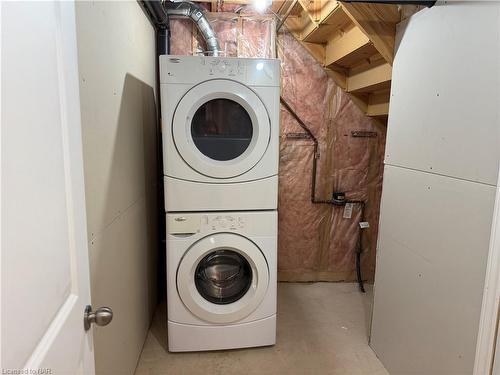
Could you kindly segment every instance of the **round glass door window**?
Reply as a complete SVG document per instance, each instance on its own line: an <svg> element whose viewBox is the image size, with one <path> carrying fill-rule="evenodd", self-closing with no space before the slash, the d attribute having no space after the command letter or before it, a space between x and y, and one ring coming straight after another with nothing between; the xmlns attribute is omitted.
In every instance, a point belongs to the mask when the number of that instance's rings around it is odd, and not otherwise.
<svg viewBox="0 0 500 375"><path fill-rule="evenodd" d="M215 304L223 305L232 303L238 300L244 296L252 284L252 270L248 261L240 254L232 250L226 249L221 249L208 254L199 263L194 274L196 288L202 297Z"/></svg>
<svg viewBox="0 0 500 375"><path fill-rule="evenodd" d="M248 147L252 139L253 133L253 128L251 119L246 110L238 103L232 100L226 99L213 99L206 102L198 108L193 117L191 124L191 135L198 150L211 159L219 161L226 161L234 159L243 154Z"/></svg>

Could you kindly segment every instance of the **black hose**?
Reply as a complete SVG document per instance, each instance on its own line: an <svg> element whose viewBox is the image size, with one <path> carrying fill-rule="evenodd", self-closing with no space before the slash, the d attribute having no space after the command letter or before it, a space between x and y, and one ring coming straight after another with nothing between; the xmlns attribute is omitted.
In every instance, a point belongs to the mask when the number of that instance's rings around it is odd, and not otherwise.
<svg viewBox="0 0 500 375"><path fill-rule="evenodd" d="M358 283L359 288L362 293L365 293L364 283L363 282L361 272L361 252L357 251L356 252L356 271Z"/></svg>
<svg viewBox="0 0 500 375"><path fill-rule="evenodd" d="M355 263L357 278L358 285L361 292L365 293L364 283L363 281L361 269L361 255L363 251L362 244L362 235L363 229L358 223L358 237L357 241L355 259ZM365 211L365 202L361 201L347 201L347 203L359 204L361 208L361 215L359 223L366 221L364 217Z"/></svg>

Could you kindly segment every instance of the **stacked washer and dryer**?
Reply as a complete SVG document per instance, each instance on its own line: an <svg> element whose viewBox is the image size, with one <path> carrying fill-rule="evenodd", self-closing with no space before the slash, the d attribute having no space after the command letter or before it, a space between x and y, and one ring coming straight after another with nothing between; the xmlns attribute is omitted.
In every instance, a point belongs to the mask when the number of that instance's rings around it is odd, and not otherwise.
<svg viewBox="0 0 500 375"><path fill-rule="evenodd" d="M249 59L196 56L167 56L160 56L160 67L166 221L168 345L170 351L192 351L230 349L244 347L274 345L276 338L277 240L277 207L278 185L280 65L277 59Z"/></svg>

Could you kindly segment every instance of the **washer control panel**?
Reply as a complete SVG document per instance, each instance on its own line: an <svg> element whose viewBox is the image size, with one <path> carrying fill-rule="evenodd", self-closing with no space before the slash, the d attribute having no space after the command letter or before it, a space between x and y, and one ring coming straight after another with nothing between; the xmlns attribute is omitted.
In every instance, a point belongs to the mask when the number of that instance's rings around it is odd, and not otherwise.
<svg viewBox="0 0 500 375"><path fill-rule="evenodd" d="M198 238L217 233L237 233L246 236L275 236L277 229L277 211L266 212L212 212L208 213L179 212L166 214L166 227L168 236L174 236L170 239Z"/></svg>
<svg viewBox="0 0 500 375"><path fill-rule="evenodd" d="M245 228L245 219L240 216L222 214L215 216L204 216L201 222L204 222L206 231L237 231L241 230Z"/></svg>

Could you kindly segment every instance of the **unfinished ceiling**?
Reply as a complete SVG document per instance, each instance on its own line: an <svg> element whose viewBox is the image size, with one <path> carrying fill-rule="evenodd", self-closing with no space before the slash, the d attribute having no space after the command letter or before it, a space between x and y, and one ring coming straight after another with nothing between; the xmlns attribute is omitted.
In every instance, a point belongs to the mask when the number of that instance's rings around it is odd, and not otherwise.
<svg viewBox="0 0 500 375"><path fill-rule="evenodd" d="M402 6L381 4L355 3L347 3L331 0L284 0L272 2L271 10L278 16L293 35L324 68L329 76L333 78L338 85L347 92L366 115L386 122L389 108L389 101L395 38L396 24L422 7L407 5ZM221 4L250 4L252 0L227 0L225 1L201 1L211 4L211 10L215 11L221 8Z"/></svg>
<svg viewBox="0 0 500 375"><path fill-rule="evenodd" d="M288 15L284 24L325 69L338 85L351 95L358 106L369 116L385 120L388 113L396 24L402 19L397 5L343 3L336 1L314 0L290 0L282 2L274 2L273 9L281 17Z"/></svg>

